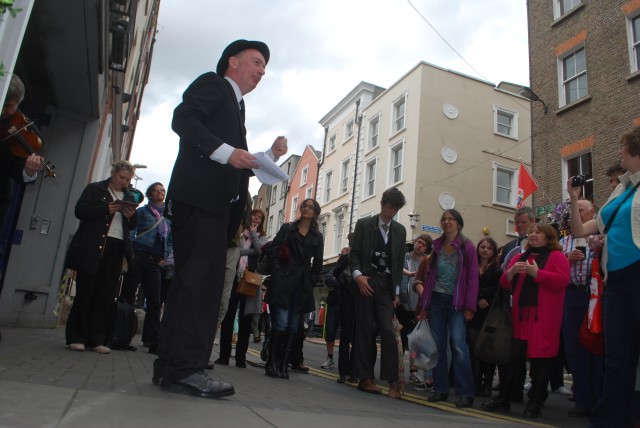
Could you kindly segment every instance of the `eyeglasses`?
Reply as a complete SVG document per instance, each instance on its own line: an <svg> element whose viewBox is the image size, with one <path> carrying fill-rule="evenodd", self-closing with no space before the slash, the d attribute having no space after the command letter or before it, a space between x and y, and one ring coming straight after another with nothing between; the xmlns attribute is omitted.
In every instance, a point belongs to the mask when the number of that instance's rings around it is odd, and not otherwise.
<svg viewBox="0 0 640 428"><path fill-rule="evenodd" d="M315 209L314 205L308 204L303 204L305 205L301 205L301 209L308 209L313 210Z"/></svg>
<svg viewBox="0 0 640 428"><path fill-rule="evenodd" d="M456 221L455 218L451 217L444 217L440 219L440 222L444 223L445 222L452 222Z"/></svg>

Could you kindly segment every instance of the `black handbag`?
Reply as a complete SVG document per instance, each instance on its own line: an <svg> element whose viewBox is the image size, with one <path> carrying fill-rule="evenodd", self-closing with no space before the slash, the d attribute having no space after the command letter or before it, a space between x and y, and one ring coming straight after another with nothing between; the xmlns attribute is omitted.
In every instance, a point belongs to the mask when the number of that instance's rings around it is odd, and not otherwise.
<svg viewBox="0 0 640 428"><path fill-rule="evenodd" d="M488 363L500 365L509 363L511 359L511 349L513 333L510 310L505 303L505 289L498 288L490 309L478 335L473 352L477 358Z"/></svg>

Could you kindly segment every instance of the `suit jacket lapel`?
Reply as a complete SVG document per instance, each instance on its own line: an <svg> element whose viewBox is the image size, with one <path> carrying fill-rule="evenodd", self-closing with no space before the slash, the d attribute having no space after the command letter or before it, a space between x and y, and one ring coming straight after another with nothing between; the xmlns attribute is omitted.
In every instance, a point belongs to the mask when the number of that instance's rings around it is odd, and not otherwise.
<svg viewBox="0 0 640 428"><path fill-rule="evenodd" d="M246 136L246 129L242 115L240 111L240 106L237 100L236 95L231 84L227 80L223 78L232 100L235 107L235 111L240 125L241 135Z"/></svg>

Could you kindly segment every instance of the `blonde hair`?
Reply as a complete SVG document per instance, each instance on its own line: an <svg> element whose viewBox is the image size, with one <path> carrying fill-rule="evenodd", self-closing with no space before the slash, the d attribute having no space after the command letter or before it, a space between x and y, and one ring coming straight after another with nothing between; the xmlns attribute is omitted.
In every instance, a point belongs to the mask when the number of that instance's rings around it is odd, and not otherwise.
<svg viewBox="0 0 640 428"><path fill-rule="evenodd" d="M134 174L135 174L136 169L134 165L132 164L127 160L121 160L117 161L112 164L111 173L115 173L119 172L123 170L126 170Z"/></svg>

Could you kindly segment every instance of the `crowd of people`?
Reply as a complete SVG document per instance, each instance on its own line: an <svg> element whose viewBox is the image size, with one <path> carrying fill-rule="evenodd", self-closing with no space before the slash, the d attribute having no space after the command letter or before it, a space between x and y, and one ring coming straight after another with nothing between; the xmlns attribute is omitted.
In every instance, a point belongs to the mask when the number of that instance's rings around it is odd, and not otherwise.
<svg viewBox="0 0 640 428"><path fill-rule="evenodd" d="M330 288L326 330L327 359L320 367L333 370L335 341L339 330L338 383L356 382L360 391L380 395L374 371L380 337L380 379L388 383L388 397L402 399L402 352L410 351L407 338L418 320L427 321L440 356L434 369L420 374L412 356L409 360L409 381L416 389L431 390L430 402L447 401L453 385L458 409L473 406L475 397L487 397L480 407L488 411L508 411L513 403L522 402L528 372L531 380L523 415L532 418L540 416L549 392L565 392L562 376L564 365L573 376L572 397L576 404L568 416L590 417L591 427L630 427L638 424L639 397L635 382L640 348L640 289L637 285L640 268L640 126L622 136L619 165L607 172L614 191L597 214L592 202L580 198L580 188L567 181L570 209L570 231L561 239L553 225L536 221L530 208L520 207L513 216L517 237L502 247L488 236L476 244L463 234L464 218L456 209L443 210L440 220L442 235L434 239L427 235L418 236L407 253L406 228L393 219L407 202L401 191L392 187L382 194L379 214L358 220L336 264L322 279L324 241L317 223L321 207L313 198L302 201L296 221L284 224L267 246L264 211L252 208L247 182L258 164L247 148L244 96L257 87L271 55L266 43L238 39L225 48L215 72L205 73L190 84L174 113L172 128L180 137L180 147L166 196L163 183L152 183L145 193L148 203L142 207L131 184L136 168L126 160L114 162L108 179L88 184L75 205L75 216L81 221L68 250L66 266L76 272L76 294L66 326L66 340L69 350L108 353L115 299L145 306L142 342L156 356L152 380L166 390L209 398L225 397L235 392L233 385L211 378L205 369L229 364L233 348L234 324L238 324L234 358L236 367L244 368L251 331L258 342L257 321L266 311L264 355L266 376L288 380L290 368L304 372L303 353L305 314L315 311L314 287L325 284ZM498 302L509 309L511 334L504 345L510 352L506 364L482 357L474 351L491 312ZM605 283L602 299L604 346L601 353L583 348L579 333L593 305L592 261L600 259ZM270 276L254 297L238 290L248 273L255 272L262 257ZM34 180L43 159L32 156L18 164L4 168L24 184ZM24 95L24 87L13 77L1 118L8 116ZM274 162L287 152L287 138L278 137L266 154ZM210 359L218 329L220 344L219 356L213 364ZM226 185L202 193L202 183L222 183ZM497 394L492 397L496 369L498 374Z"/></svg>

